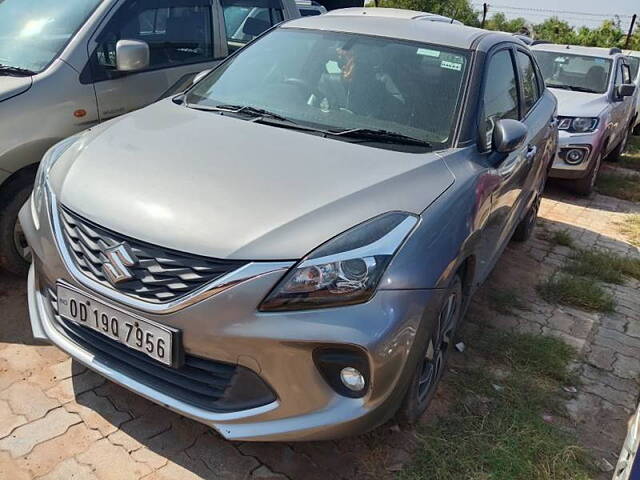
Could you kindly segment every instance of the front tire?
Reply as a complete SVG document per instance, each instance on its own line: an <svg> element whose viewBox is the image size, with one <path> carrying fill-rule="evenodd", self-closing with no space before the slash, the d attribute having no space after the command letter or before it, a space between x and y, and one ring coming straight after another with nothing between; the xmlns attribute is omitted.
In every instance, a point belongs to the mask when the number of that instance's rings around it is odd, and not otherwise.
<svg viewBox="0 0 640 480"><path fill-rule="evenodd" d="M524 242L531 238L536 226L539 208L540 207L541 199L540 195L538 195L527 213L517 226L512 237L513 240L519 242Z"/></svg>
<svg viewBox="0 0 640 480"><path fill-rule="evenodd" d="M599 153L593 166L590 170L587 176L581 179L574 181L573 189L576 194L583 196L589 196L593 193L597 177L601 164L601 153Z"/></svg>
<svg viewBox="0 0 640 480"><path fill-rule="evenodd" d="M462 315L462 282L460 276L456 275L444 298L437 321L424 350L420 356L417 365L413 365L414 371L407 391L396 416L398 422L407 425L413 425L418 421L430 403L437 389L438 384L453 346L456 331Z"/></svg>
<svg viewBox="0 0 640 480"><path fill-rule="evenodd" d="M611 152L608 156L606 160L613 162L619 162L626 148L627 144L630 134L631 128L627 128L622 139L618 144Z"/></svg>
<svg viewBox="0 0 640 480"><path fill-rule="evenodd" d="M31 259L31 251L27 243L18 220L18 214L23 205L28 199L33 187L31 178L25 178L19 180L10 186L8 190L5 192L3 206L0 212L0 268L19 276L25 276L27 275Z"/></svg>

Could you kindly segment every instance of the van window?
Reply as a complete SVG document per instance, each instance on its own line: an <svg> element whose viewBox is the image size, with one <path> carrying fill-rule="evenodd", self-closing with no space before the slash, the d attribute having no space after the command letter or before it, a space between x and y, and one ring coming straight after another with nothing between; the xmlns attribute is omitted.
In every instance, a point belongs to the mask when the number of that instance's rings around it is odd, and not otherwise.
<svg viewBox="0 0 640 480"><path fill-rule="evenodd" d="M485 135L486 147L490 149L494 126L497 121L503 119L519 119L518 96L518 86L511 54L509 50L501 50L492 56L489 61L483 96L485 121L485 126L484 131Z"/></svg>
<svg viewBox="0 0 640 480"><path fill-rule="evenodd" d="M522 80L524 96L524 109L523 116L526 115L537 101L540 95L539 89L534 66L531 57L527 54L519 50L517 53L519 68Z"/></svg>
<svg viewBox="0 0 640 480"><path fill-rule="evenodd" d="M229 52L233 52L273 26L283 21L284 17L282 6L278 1L252 0L223 0L223 7L226 35Z"/></svg>
<svg viewBox="0 0 640 480"><path fill-rule="evenodd" d="M630 66L631 74L631 78L635 80L638 76L638 72L640 67L640 58L636 57L631 57L631 56L627 58L627 60Z"/></svg>
<svg viewBox="0 0 640 480"><path fill-rule="evenodd" d="M52 62L80 28L101 1L97 0L0 0L0 64L23 69L34 72L40 72Z"/></svg>
<svg viewBox="0 0 640 480"><path fill-rule="evenodd" d="M212 22L211 6L209 0L166 0L162 1L146 0L130 0L120 9L99 37L99 45L96 51L97 64L108 69L116 67L116 42L125 39L146 41L150 48L150 68L168 67L191 63L210 61L213 57Z"/></svg>

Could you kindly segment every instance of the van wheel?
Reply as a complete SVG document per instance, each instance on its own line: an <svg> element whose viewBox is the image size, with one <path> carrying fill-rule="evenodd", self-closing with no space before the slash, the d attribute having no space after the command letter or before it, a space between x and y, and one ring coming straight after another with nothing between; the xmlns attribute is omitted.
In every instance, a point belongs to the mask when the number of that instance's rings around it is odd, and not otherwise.
<svg viewBox="0 0 640 480"><path fill-rule="evenodd" d="M581 179L574 181L573 185L573 189L576 194L583 196L588 196L593 193L595 184L601 164L602 153L599 153L592 167L587 176Z"/></svg>
<svg viewBox="0 0 640 480"><path fill-rule="evenodd" d="M511 239L518 242L524 242L531 238L536 226L539 208L541 201L541 196L538 195L527 213L517 226Z"/></svg>
<svg viewBox="0 0 640 480"><path fill-rule="evenodd" d="M33 186L31 177L19 180L11 185L3 196L6 201L3 206L0 212L0 268L17 275L24 276L28 273L29 266L31 261L31 250L27 243L18 219L18 214L20 210L29 197Z"/></svg>
<svg viewBox="0 0 640 480"><path fill-rule="evenodd" d="M629 137L630 132L630 128L625 130L624 135L622 139L619 143L611 152L608 156L606 160L613 162L618 162L621 158L621 157L625 150Z"/></svg>
<svg viewBox="0 0 640 480"><path fill-rule="evenodd" d="M437 389L438 384L453 346L455 333L460 321L462 313L462 282L460 276L456 275L444 298L436 324L422 354L414 368L414 372L404 399L396 415L398 423L411 425L416 423L429 405Z"/></svg>

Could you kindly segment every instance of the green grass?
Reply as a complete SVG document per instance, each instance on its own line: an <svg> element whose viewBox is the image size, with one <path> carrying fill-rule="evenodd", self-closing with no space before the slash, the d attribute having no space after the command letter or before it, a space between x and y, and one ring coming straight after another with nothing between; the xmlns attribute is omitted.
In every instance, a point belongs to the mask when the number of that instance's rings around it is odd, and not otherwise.
<svg viewBox="0 0 640 480"><path fill-rule="evenodd" d="M589 311L612 312L615 308L615 303L612 295L604 290L597 280L591 277L579 276L564 272L560 272L553 275L537 286L538 293L548 302L554 304L562 304L574 306Z"/></svg>
<svg viewBox="0 0 640 480"><path fill-rule="evenodd" d="M620 226L623 233L628 236L629 242L634 245L640 247L640 214L634 214L629 216L622 222Z"/></svg>
<svg viewBox="0 0 640 480"><path fill-rule="evenodd" d="M556 245L564 246L569 247L573 247L574 243L573 244L573 239L566 228L565 230L554 231L548 234L547 240Z"/></svg>
<svg viewBox="0 0 640 480"><path fill-rule="evenodd" d="M640 137L636 136L632 136L629 140L626 150L621 159L619 163L620 166L626 168L635 170L640 171Z"/></svg>
<svg viewBox="0 0 640 480"><path fill-rule="evenodd" d="M625 200L636 202L640 202L640 175L635 174L631 175L616 172L611 170L605 171L600 172L597 179L596 188L599 193Z"/></svg>
<svg viewBox="0 0 640 480"><path fill-rule="evenodd" d="M399 475L402 480L585 480L593 476L592 463L583 450L574 445L575 439L557 425L543 421L543 414L554 414L558 419L563 413L558 392L563 382L571 377L567 365L576 353L559 339L530 335L496 334L469 342L500 365L507 365L509 373L506 378L494 379L487 369L463 370L449 377L455 392L456 401L447 415L419 432L420 443L413 463ZM492 384L500 384L503 388L496 390Z"/></svg>
<svg viewBox="0 0 640 480"><path fill-rule="evenodd" d="M570 257L569 262L563 267L563 271L574 275L590 277L607 283L618 284L623 284L626 276L630 276L640 280L640 259L636 258L624 257L618 254L604 250L580 250Z"/></svg>
<svg viewBox="0 0 640 480"><path fill-rule="evenodd" d="M526 310L526 304L521 299L517 291L513 289L504 288L506 289L497 289L491 290L488 294L488 301L492 308L498 312L504 314L509 314L513 312L513 310Z"/></svg>

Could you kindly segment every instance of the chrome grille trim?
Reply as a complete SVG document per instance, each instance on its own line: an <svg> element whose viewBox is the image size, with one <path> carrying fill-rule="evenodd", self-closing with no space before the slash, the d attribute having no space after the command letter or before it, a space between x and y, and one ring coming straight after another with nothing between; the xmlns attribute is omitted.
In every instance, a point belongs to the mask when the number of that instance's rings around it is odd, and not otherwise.
<svg viewBox="0 0 640 480"><path fill-rule="evenodd" d="M292 261L250 262L245 264L239 268L219 277L184 295L177 299L164 302L150 302L127 295L90 277L77 267L66 244L61 223L59 207L56 196L51 190L49 186L45 184L49 207L49 218L53 231L56 245L66 267L73 277L84 286L99 294L123 304L144 312L163 314L175 312L208 298L236 285L260 276L276 272L284 272L296 263Z"/></svg>

